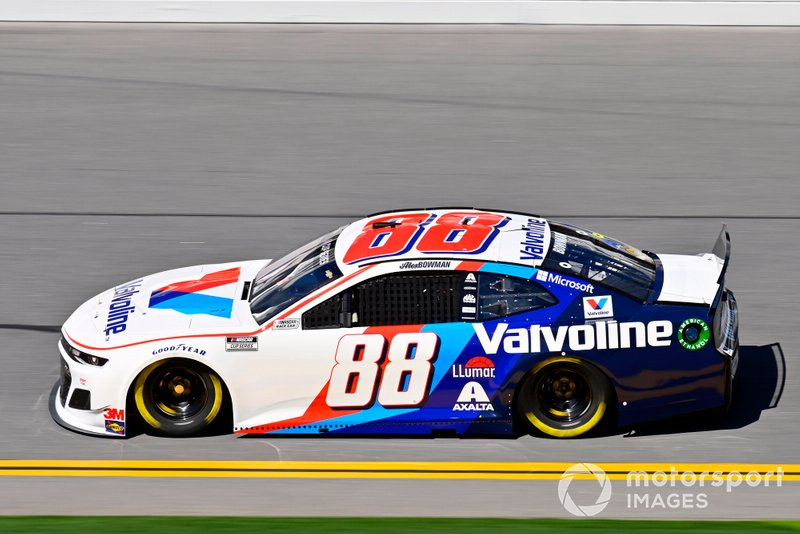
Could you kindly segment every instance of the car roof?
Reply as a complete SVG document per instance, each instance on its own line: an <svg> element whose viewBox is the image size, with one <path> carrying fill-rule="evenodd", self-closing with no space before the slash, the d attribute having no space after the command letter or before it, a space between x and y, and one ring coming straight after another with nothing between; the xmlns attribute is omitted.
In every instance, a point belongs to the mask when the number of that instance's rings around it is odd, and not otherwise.
<svg viewBox="0 0 800 534"><path fill-rule="evenodd" d="M343 273L353 272L367 264L402 261L442 259L485 262L499 262L538 267L542 262L550 246L550 227L547 220L537 215L506 211L453 207L400 210L372 214L345 227L339 236L334 250L337 263Z"/></svg>

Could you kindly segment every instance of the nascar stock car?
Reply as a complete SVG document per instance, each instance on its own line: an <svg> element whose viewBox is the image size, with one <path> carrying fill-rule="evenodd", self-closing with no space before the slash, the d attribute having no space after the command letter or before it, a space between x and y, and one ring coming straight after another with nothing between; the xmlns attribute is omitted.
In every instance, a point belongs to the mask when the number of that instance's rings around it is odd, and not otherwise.
<svg viewBox="0 0 800 534"><path fill-rule="evenodd" d="M130 436L132 427L169 437L222 431L246 434L342 434L517 435L529 432L564 438L582 435L605 421L621 426L724 406L729 403L738 355L737 301L723 283L730 256L730 238L724 227L712 252L693 256L645 252L598 233L522 213L455 208L436 208L375 214L331 232L276 261L262 260L190 267L142 277L104 292L81 305L64 324L60 341L61 375L51 394L51 412L58 424L79 432L110 436Z"/></svg>

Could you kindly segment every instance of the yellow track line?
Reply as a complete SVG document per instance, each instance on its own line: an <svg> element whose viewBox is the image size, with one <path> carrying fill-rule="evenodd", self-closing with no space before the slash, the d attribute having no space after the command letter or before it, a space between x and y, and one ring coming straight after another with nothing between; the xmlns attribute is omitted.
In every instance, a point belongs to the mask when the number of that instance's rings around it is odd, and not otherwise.
<svg viewBox="0 0 800 534"><path fill-rule="evenodd" d="M386 479L475 479L498 480L556 480L561 478L563 472L575 464L563 462L336 462L314 461L140 460L23 460L0 460L0 476L52 477L162 477L219 478L357 478ZM690 472L700 479L711 481L714 473L737 473L781 474L782 482L800 482L800 464L666 463L597 463L611 480L625 480L632 471L647 473L648 478L679 475ZM579 479L593 479L594 475L588 473L574 475Z"/></svg>

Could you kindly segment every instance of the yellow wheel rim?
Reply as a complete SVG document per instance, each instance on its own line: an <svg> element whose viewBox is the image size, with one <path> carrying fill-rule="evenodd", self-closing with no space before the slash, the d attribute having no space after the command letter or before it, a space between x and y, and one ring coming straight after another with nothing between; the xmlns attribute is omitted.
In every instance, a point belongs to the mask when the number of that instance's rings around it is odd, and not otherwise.
<svg viewBox="0 0 800 534"><path fill-rule="evenodd" d="M563 429L552 426L538 417L530 408L523 411L524 416L536 429L549 436L561 438L575 437L587 432L596 426L602 419L606 412L607 406L605 399L601 399L597 409L593 416L586 422L573 428ZM579 366L587 365L580 359L569 357L555 357L543 361L537 364L531 371L531 376L535 376L541 369L554 363L570 363ZM556 415L564 415L567 413L557 410L549 410L552 412L557 412Z"/></svg>

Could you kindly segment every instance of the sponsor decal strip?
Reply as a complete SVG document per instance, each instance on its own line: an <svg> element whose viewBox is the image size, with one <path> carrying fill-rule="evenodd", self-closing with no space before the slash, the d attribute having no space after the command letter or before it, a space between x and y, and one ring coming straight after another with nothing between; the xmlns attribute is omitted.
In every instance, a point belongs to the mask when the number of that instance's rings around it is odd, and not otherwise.
<svg viewBox="0 0 800 534"><path fill-rule="evenodd" d="M375 265L369 265L331 284L319 294L309 296L274 319L266 323L256 330L251 332L239 333L232 333L200 334L177 336L171 336L147 340L126 344L107 347L96 347L83 344L72 338L65 329L63 333L68 340L73 344L91 350L110 350L175 339L199 338L214 337L231 337L254 336L272 327L273 323L277 320L286 318L316 298L323 296L347 281L371 269Z"/></svg>
<svg viewBox="0 0 800 534"><path fill-rule="evenodd" d="M0 460L0 476L93 477L113 476L120 477L261 478L340 478L413 479L486 479L509 480L559 480L572 463L530 462L336 462L314 461L225 461L117 460ZM800 464L720 464L602 463L597 465L613 480L626 480L630 472L642 473L650 481L654 475L668 473L673 469L682 472L690 471L711 482L714 473L724 476L730 473L757 473L763 476L780 468L783 482L800 482ZM576 479L595 480L594 474L575 474Z"/></svg>

